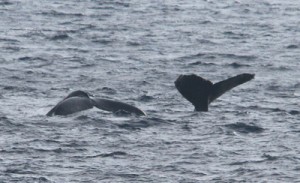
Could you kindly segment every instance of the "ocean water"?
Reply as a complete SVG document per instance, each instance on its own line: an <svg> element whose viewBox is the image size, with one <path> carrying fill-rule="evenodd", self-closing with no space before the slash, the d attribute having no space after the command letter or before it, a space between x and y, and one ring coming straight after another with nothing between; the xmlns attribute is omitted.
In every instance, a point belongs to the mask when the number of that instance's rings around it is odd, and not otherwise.
<svg viewBox="0 0 300 183"><path fill-rule="evenodd" d="M67 0L63 1L53 0L0 0L0 102L0 182L166 182L179 182L183 183L204 182L300 182L300 150L299 146L300 130L300 72L300 1L261 0L233 0L225 1L193 0L189 1L171 0L160 1L156 0ZM255 79L236 88L225 94L211 104L208 112L194 112L191 104L181 96L174 86L174 82L179 74L196 74L215 82L243 73L255 73ZM46 117L45 115L55 104L72 91L81 89L99 97L123 101L135 105L147 113L146 117L119 115L95 109L85 111L64 117Z"/></svg>

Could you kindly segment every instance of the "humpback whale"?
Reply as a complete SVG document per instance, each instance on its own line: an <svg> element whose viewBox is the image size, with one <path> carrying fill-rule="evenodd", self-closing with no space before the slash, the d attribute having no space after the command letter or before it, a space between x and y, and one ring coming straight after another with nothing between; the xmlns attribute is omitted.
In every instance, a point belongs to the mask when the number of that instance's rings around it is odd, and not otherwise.
<svg viewBox="0 0 300 183"><path fill-rule="evenodd" d="M46 114L47 116L60 115L67 115L71 114L96 107L102 110L114 112L123 111L133 114L141 116L146 115L143 111L136 107L122 102L106 99L94 98L90 98L89 94L83 91L79 90L78 90L71 93L61 101L55 106Z"/></svg>
<svg viewBox="0 0 300 183"><path fill-rule="evenodd" d="M208 111L208 105L213 101L228 91L235 87L253 79L255 75L253 74L244 73L213 84L212 82L194 74L188 75L180 75L175 82L176 89L181 93L181 95L194 105L196 111Z"/></svg>

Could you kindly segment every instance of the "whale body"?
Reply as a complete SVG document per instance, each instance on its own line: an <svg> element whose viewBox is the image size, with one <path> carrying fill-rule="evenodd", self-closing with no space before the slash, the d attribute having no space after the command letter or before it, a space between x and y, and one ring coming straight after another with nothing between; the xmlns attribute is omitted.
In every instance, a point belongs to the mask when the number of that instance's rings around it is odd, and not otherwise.
<svg viewBox="0 0 300 183"><path fill-rule="evenodd" d="M222 95L226 92L237 86L249 81L254 78L255 75L253 74L244 73L227 79L214 84L210 81L203 78L194 74L188 75L180 75L175 82L175 85L177 89L182 95L185 98L194 105L196 111L208 111L209 104Z"/></svg>
<svg viewBox="0 0 300 183"><path fill-rule="evenodd" d="M89 96L86 92L79 90L78 90L71 93L50 110L46 115L48 116L59 115L67 115L71 114L96 107L99 109L112 112L125 111L125 112L141 116L146 115L143 111L136 107L122 102L110 100L109 99L91 98Z"/></svg>

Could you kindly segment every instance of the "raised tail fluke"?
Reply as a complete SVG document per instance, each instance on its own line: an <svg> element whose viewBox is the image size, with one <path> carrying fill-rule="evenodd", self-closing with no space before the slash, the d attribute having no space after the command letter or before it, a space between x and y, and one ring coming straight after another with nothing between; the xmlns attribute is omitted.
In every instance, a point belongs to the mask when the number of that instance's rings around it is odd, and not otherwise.
<svg viewBox="0 0 300 183"><path fill-rule="evenodd" d="M212 84L212 82L194 74L190 75L180 75L175 82L175 85L178 90L182 95L185 98L195 106L195 110L198 111L208 111L208 105L217 98L219 97L226 92L233 88L250 80L254 78L254 74L241 74L236 76L217 83L216 84Z"/></svg>

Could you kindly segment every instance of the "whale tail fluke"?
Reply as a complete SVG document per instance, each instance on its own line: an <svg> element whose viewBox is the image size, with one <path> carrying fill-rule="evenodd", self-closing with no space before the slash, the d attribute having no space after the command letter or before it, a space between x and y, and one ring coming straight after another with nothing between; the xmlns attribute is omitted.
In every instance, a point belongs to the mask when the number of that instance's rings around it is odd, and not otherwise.
<svg viewBox="0 0 300 183"><path fill-rule="evenodd" d="M178 90L182 95L185 98L195 106L195 110L198 111L208 111L208 105L213 101L222 95L226 92L233 88L250 80L254 78L254 74L241 74L222 81L215 84L212 83L212 82L194 74L190 75L180 75L175 82L175 85Z"/></svg>
<svg viewBox="0 0 300 183"><path fill-rule="evenodd" d="M140 109L136 107L122 102L105 99L96 98L92 98L88 97L93 95L86 92L79 90L78 90L71 93L61 101L55 106L46 114L47 116L60 115L67 115L82 111L96 107L102 110L109 111L116 113L122 111L139 116L144 116L147 114Z"/></svg>

